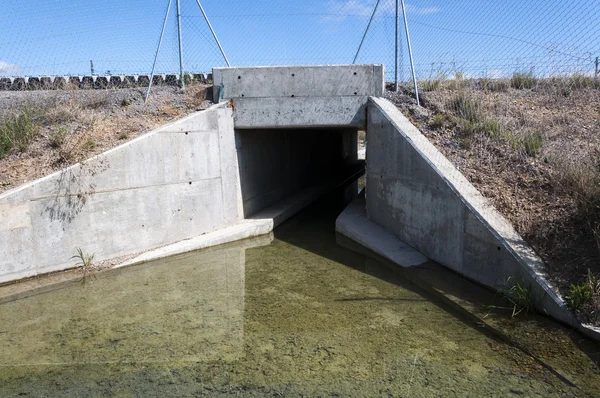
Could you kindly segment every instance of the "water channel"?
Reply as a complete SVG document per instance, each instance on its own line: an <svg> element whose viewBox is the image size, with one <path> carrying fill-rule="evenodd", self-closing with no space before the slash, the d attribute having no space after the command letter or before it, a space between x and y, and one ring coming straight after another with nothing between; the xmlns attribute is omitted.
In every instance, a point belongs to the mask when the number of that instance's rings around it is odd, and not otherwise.
<svg viewBox="0 0 600 398"><path fill-rule="evenodd" d="M127 397L180 396L395 396L410 397L559 396L593 396L600 386L597 367L587 354L573 353L589 360L586 378L572 385L516 347L494 337L444 305L377 260L354 253L336 244L334 222L344 203L321 200L281 226L273 236L250 240L135 266L101 272L83 282L75 280L0 298L0 396L123 396ZM551 329L546 343L549 351L555 343ZM571 381L581 372L571 369Z"/></svg>

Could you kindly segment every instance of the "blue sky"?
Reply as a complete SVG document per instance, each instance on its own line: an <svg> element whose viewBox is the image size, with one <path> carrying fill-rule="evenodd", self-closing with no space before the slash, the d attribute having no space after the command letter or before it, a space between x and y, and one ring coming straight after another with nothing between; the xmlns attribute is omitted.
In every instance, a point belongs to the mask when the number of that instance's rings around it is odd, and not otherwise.
<svg viewBox="0 0 600 398"><path fill-rule="evenodd" d="M512 74L515 70L530 71L543 75L579 72L592 74L594 57L600 56L600 2L596 0L531 1L501 0L409 0L407 4L409 26L418 75L423 78L439 73L452 74L458 70L468 75L497 77ZM3 12L0 16L0 75L89 74L92 59L97 73L148 73L151 68L168 0L3 0ZM251 65L351 63L377 0L312 0L294 1L274 0L202 0L203 4L230 60L233 65ZM209 72L212 66L222 66L224 62L201 15L195 0L181 0L186 71ZM358 63L385 63L389 78L393 76L394 50L395 0L382 0ZM174 0L158 65L159 72L165 73L178 71L175 5ZM409 66L403 25L401 20L401 78L408 79Z"/></svg>

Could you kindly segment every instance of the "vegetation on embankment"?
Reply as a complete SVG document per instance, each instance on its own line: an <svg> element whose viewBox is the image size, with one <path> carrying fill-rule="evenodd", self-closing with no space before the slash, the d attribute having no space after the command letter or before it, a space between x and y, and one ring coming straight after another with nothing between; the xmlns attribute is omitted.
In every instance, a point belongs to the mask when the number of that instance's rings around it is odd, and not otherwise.
<svg viewBox="0 0 600 398"><path fill-rule="evenodd" d="M545 261L549 277L557 286L569 305L584 322L600 325L600 143L600 84L590 77L575 75L569 77L540 79L531 74L515 73L510 79L465 79L459 74L450 79L440 76L420 83L422 108L417 108L409 95L410 87L406 86L398 93L388 92L389 97L420 129L496 207Z"/></svg>
<svg viewBox="0 0 600 398"><path fill-rule="evenodd" d="M0 193L28 181L36 179L107 150L169 121L209 106L210 102L206 99L206 85L191 81L183 95L176 86L154 86L149 102L144 104L145 88L135 88L95 90L71 89L67 90L7 91L0 92Z"/></svg>

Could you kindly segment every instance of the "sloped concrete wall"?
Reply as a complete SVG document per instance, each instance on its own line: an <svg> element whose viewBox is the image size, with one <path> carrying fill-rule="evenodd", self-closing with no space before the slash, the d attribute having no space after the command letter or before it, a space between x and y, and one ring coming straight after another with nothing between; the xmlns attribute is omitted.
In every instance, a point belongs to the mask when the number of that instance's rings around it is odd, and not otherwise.
<svg viewBox="0 0 600 398"><path fill-rule="evenodd" d="M78 248L100 260L146 250L203 234L234 224L243 218L237 161L231 109L222 104L179 120L84 162L0 195L0 283L76 266L77 260L72 258Z"/></svg>
<svg viewBox="0 0 600 398"><path fill-rule="evenodd" d="M513 228L483 197L468 181L389 101L379 98L371 98L368 107L367 185L366 196L367 217L378 224L429 258L471 279L495 289L500 288L515 281L531 286L538 299L538 306L554 317L569 324L576 324L564 303L542 274L542 261L522 239Z"/></svg>

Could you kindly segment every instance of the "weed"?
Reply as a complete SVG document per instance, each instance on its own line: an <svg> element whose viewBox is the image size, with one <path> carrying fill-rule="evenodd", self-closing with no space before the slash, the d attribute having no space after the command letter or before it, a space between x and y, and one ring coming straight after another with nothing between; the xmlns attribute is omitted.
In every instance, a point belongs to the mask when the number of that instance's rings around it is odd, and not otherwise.
<svg viewBox="0 0 600 398"><path fill-rule="evenodd" d="M57 130L53 131L48 134L49 143L52 148L58 148L62 146L68 133L67 129L63 127L59 127Z"/></svg>
<svg viewBox="0 0 600 398"><path fill-rule="evenodd" d="M27 106L22 111L11 119L5 121L0 128L0 159L7 155L15 147L21 151L24 151L35 136L36 129L32 121L30 110Z"/></svg>
<svg viewBox="0 0 600 398"><path fill-rule="evenodd" d="M583 283L579 285L571 284L568 292L565 298L567 303L568 307L575 312L576 312L585 304L589 302L592 298L592 292L589 285L587 283Z"/></svg>
<svg viewBox="0 0 600 398"><path fill-rule="evenodd" d="M0 187L4 187L9 186L12 184L10 181L0 181Z"/></svg>
<svg viewBox="0 0 600 398"><path fill-rule="evenodd" d="M86 150L91 150L97 147L97 143L91 139L89 139L83 145Z"/></svg>
<svg viewBox="0 0 600 398"><path fill-rule="evenodd" d="M592 77L586 76L577 73L572 75L569 79L569 84L572 88L579 89L588 88L586 87L591 87L594 85L594 81Z"/></svg>
<svg viewBox="0 0 600 398"><path fill-rule="evenodd" d="M128 98L123 98L121 102L121 106L123 107L127 107L127 106L131 105L131 100Z"/></svg>
<svg viewBox="0 0 600 398"><path fill-rule="evenodd" d="M193 75L188 72L185 72L183 76L183 80L186 85L188 85L194 80Z"/></svg>
<svg viewBox="0 0 600 398"><path fill-rule="evenodd" d="M526 313L530 313L534 312L538 301L531 285L512 277L509 277L501 288L500 291L512 305L512 315L513 317L524 311Z"/></svg>
<svg viewBox="0 0 600 398"><path fill-rule="evenodd" d="M540 133L536 132L529 132L523 135L523 147L526 154L533 157L537 155L540 151L543 145L543 137Z"/></svg>
<svg viewBox="0 0 600 398"><path fill-rule="evenodd" d="M437 129L443 127L445 120L446 119L444 115L440 114L435 114L432 119L430 124L432 128Z"/></svg>
<svg viewBox="0 0 600 398"><path fill-rule="evenodd" d="M127 137L129 137L127 132L125 131L123 131L118 134L118 139L121 140L125 140L129 138Z"/></svg>
<svg viewBox="0 0 600 398"><path fill-rule="evenodd" d="M422 90L428 92L433 91L437 91L441 86L441 80L437 80L433 79L434 80L425 80L421 82L421 86Z"/></svg>
<svg viewBox="0 0 600 398"><path fill-rule="evenodd" d="M82 284L85 284L87 276L93 276L95 279L95 275L93 273L96 269L92 262L94 258L94 254L88 255L84 254L81 248L77 248L77 255L72 256L71 259L75 258L81 260L77 265L82 269L83 273Z"/></svg>
<svg viewBox="0 0 600 398"><path fill-rule="evenodd" d="M459 117L468 121L472 123L479 123L482 119L482 114L479 103L478 103L470 96L463 92L457 95L449 101L448 105L451 110Z"/></svg>
<svg viewBox="0 0 600 398"><path fill-rule="evenodd" d="M511 86L516 89L531 89L537 84L537 79L533 77L533 72L523 73L519 72L515 72L511 79Z"/></svg>

